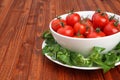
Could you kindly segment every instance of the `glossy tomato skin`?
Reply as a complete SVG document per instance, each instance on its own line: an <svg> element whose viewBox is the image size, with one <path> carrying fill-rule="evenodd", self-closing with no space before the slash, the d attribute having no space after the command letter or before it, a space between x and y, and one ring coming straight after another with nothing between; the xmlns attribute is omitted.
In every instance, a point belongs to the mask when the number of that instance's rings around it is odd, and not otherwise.
<svg viewBox="0 0 120 80"><path fill-rule="evenodd" d="M86 36L95 30L94 29L92 22L89 18L85 18L87 19L84 19L81 21L83 25L84 24L86 27L86 31L84 35Z"/></svg>
<svg viewBox="0 0 120 80"><path fill-rule="evenodd" d="M58 33L65 36L73 37L74 35L74 31L72 27L68 25L65 25L65 26L58 29L57 32Z"/></svg>
<svg viewBox="0 0 120 80"><path fill-rule="evenodd" d="M114 23L116 22L114 21L111 22L109 22L105 27L103 31L106 35L111 35L116 33L119 32L119 25L117 26L116 27Z"/></svg>
<svg viewBox="0 0 120 80"><path fill-rule="evenodd" d="M82 33L81 35L79 31L78 34L77 32L74 36L74 38L85 38L85 37Z"/></svg>
<svg viewBox="0 0 120 80"><path fill-rule="evenodd" d="M120 23L118 26L118 30L120 31Z"/></svg>
<svg viewBox="0 0 120 80"><path fill-rule="evenodd" d="M99 32L94 31L87 35L87 38L95 38L107 36L106 35L105 33L101 31Z"/></svg>
<svg viewBox="0 0 120 80"><path fill-rule="evenodd" d="M52 21L51 26L54 31L56 31L64 25L61 24L64 24L65 26L66 22L66 21L62 19L56 19Z"/></svg>
<svg viewBox="0 0 120 80"><path fill-rule="evenodd" d="M86 26L85 25L80 23L81 22L77 22L74 26L73 28L76 35L79 31L80 34L84 34L86 31Z"/></svg>
<svg viewBox="0 0 120 80"><path fill-rule="evenodd" d="M97 12L95 12L92 17L92 20L94 28L97 28L98 27L102 29L107 25L109 21L109 17L108 17L107 13Z"/></svg>
<svg viewBox="0 0 120 80"><path fill-rule="evenodd" d="M72 14L68 14L66 18L66 23L71 26L75 26L73 25L81 20L81 19L80 15L76 13L70 13Z"/></svg>
<svg viewBox="0 0 120 80"><path fill-rule="evenodd" d="M85 36L83 35L75 35L74 38L85 38Z"/></svg>
<svg viewBox="0 0 120 80"><path fill-rule="evenodd" d="M88 18L84 18L86 19L81 20L82 24L86 25L87 26L92 26L93 27L92 21Z"/></svg>

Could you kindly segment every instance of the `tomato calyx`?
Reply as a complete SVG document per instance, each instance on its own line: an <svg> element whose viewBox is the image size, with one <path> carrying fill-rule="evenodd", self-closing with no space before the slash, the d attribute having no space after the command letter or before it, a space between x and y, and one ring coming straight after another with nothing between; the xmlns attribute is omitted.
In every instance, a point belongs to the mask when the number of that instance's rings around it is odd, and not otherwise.
<svg viewBox="0 0 120 80"><path fill-rule="evenodd" d="M81 34L80 31L79 29L76 35L79 36L83 35Z"/></svg>
<svg viewBox="0 0 120 80"><path fill-rule="evenodd" d="M101 12L101 16L105 16L107 14L103 12L102 14Z"/></svg>
<svg viewBox="0 0 120 80"><path fill-rule="evenodd" d="M74 12L74 8L68 12L69 14L73 14Z"/></svg>
<svg viewBox="0 0 120 80"><path fill-rule="evenodd" d="M65 24L63 23L60 16L55 17L59 20L60 20L60 24L63 28Z"/></svg>
<svg viewBox="0 0 120 80"><path fill-rule="evenodd" d="M113 24L116 28L119 24L119 21L118 20L114 22Z"/></svg>
<svg viewBox="0 0 120 80"><path fill-rule="evenodd" d="M97 13L101 13L101 10L99 9L96 10Z"/></svg>
<svg viewBox="0 0 120 80"><path fill-rule="evenodd" d="M79 30L74 37L77 38L85 38L83 34L80 33L80 30Z"/></svg>
<svg viewBox="0 0 120 80"><path fill-rule="evenodd" d="M62 27L61 22L65 24L63 25L66 25L66 20L62 19L62 17L58 16L56 16L56 20L55 18L51 23L51 26L54 31L58 31L57 30Z"/></svg>
<svg viewBox="0 0 120 80"><path fill-rule="evenodd" d="M101 30L98 26L95 31L98 33L102 31Z"/></svg>
<svg viewBox="0 0 120 80"><path fill-rule="evenodd" d="M110 16L109 21L116 20L115 17L115 15L111 16L111 18Z"/></svg>
<svg viewBox="0 0 120 80"><path fill-rule="evenodd" d="M56 16L56 18L60 20L62 18L60 16Z"/></svg>
<svg viewBox="0 0 120 80"><path fill-rule="evenodd" d="M61 20L60 24L63 28L65 25Z"/></svg>
<svg viewBox="0 0 120 80"><path fill-rule="evenodd" d="M98 14L99 12L101 16L105 16L106 14L107 13L103 12L99 9L97 9L96 11Z"/></svg>

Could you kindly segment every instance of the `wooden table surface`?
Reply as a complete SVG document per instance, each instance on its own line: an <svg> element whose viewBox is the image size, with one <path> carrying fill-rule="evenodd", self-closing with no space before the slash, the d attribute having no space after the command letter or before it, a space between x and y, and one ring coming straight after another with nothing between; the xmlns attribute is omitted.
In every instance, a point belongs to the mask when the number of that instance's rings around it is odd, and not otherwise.
<svg viewBox="0 0 120 80"><path fill-rule="evenodd" d="M42 53L41 44L42 46L43 39L41 38L41 34L48 29L49 22L57 15L60 15L66 13L70 10L74 8L75 10L76 11L95 10L99 8L104 11L107 11L115 13L120 15L120 0L102 0L104 1L98 0L0 0L0 80L120 80L120 66L118 66L108 72L104 74L101 70L90 70L92 71L84 70L80 70L67 68L54 63L46 58Z"/></svg>

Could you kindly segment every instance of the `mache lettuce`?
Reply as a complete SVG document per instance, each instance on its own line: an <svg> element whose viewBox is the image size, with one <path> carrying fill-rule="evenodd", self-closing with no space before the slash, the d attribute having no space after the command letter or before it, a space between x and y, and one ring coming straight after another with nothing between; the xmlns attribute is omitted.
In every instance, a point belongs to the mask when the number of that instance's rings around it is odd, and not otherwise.
<svg viewBox="0 0 120 80"><path fill-rule="evenodd" d="M74 52L60 46L54 39L51 33L49 32L51 31L46 31L45 33L44 31L43 37L42 35L43 39L45 39L46 46L42 49L43 54L48 54L51 58L60 62L64 64L70 65L73 66L78 66L87 67L98 66L102 68L104 72L106 72L110 70L110 69L115 67L115 63L119 62L120 60L120 43L112 50L107 53L103 54L99 54L104 50L105 50L105 48L99 47L97 46L93 47L91 54L87 57L82 56L80 53Z"/></svg>

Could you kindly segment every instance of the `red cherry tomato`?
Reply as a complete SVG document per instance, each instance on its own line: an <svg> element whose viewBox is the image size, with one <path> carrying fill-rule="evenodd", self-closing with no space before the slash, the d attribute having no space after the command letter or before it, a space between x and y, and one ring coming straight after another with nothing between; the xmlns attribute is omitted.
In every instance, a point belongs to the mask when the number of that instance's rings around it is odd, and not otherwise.
<svg viewBox="0 0 120 80"><path fill-rule="evenodd" d="M120 31L120 23L118 26L118 30Z"/></svg>
<svg viewBox="0 0 120 80"><path fill-rule="evenodd" d="M73 28L75 33L77 34L79 31L80 34L84 34L86 31L86 26L82 24L79 22L77 22L74 26Z"/></svg>
<svg viewBox="0 0 120 80"><path fill-rule="evenodd" d="M74 31L72 27L68 25L66 25L62 27L57 30L57 33L61 34L65 36L73 37L74 35Z"/></svg>
<svg viewBox="0 0 120 80"><path fill-rule="evenodd" d="M82 33L81 35L79 31L74 37L75 38L85 38L85 37Z"/></svg>
<svg viewBox="0 0 120 80"><path fill-rule="evenodd" d="M83 24L87 26L92 26L93 27L92 21L88 18L86 18L81 21L82 23Z"/></svg>
<svg viewBox="0 0 120 80"><path fill-rule="evenodd" d="M58 19L53 20L51 24L52 29L55 31L56 31L64 25L61 24L64 24L65 26L66 22L66 21L60 18L56 18Z"/></svg>
<svg viewBox="0 0 120 80"><path fill-rule="evenodd" d="M115 15L111 16L110 15L109 22L114 22L118 21L115 17Z"/></svg>
<svg viewBox="0 0 120 80"><path fill-rule="evenodd" d="M72 14L68 14L66 18L66 23L71 26L75 26L73 25L81 20L81 19L80 15L76 13L70 13Z"/></svg>
<svg viewBox="0 0 120 80"><path fill-rule="evenodd" d="M84 35L82 35L76 36L78 35L74 36L74 38L85 38Z"/></svg>
<svg viewBox="0 0 120 80"><path fill-rule="evenodd" d="M111 22L109 22L105 27L103 31L106 35L111 35L116 33L119 32L119 26L118 22L114 21L116 22L113 21Z"/></svg>
<svg viewBox="0 0 120 80"><path fill-rule="evenodd" d="M105 13L98 11L99 12L95 12L92 17L92 21L95 29L96 28L98 27L102 29L108 24L109 20L107 13Z"/></svg>
<svg viewBox="0 0 120 80"><path fill-rule="evenodd" d="M83 25L84 24L86 27L86 31L84 35L87 36L90 32L94 31L93 25L91 20L88 18L86 18L81 21Z"/></svg>
<svg viewBox="0 0 120 80"><path fill-rule="evenodd" d="M96 27L96 31L94 31L87 35L87 38L94 38L103 37L107 35L103 32L99 30L101 29L97 28Z"/></svg>

